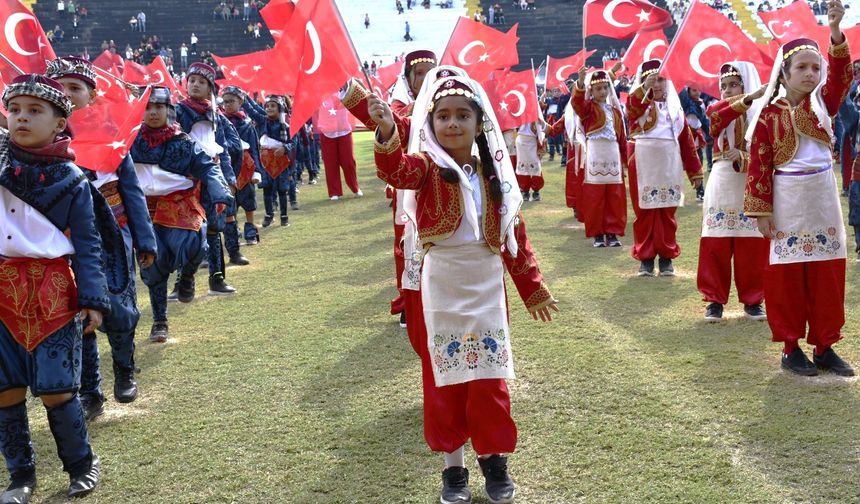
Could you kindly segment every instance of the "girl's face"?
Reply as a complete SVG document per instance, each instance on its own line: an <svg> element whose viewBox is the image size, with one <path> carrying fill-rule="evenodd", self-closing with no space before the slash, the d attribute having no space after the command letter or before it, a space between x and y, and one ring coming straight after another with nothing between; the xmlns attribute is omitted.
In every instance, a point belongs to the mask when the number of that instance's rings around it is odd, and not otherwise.
<svg viewBox="0 0 860 504"><path fill-rule="evenodd" d="M233 114L238 113L241 108L242 102L236 95L232 94L224 94L222 97L223 103L223 107L226 112Z"/></svg>
<svg viewBox="0 0 860 504"><path fill-rule="evenodd" d="M722 99L726 99L741 95L744 91L743 83L738 76L729 76L720 80L720 90Z"/></svg>
<svg viewBox="0 0 860 504"><path fill-rule="evenodd" d="M268 118L273 119L278 119L280 112L278 104L274 102L270 101L265 104L265 110Z"/></svg>
<svg viewBox="0 0 860 504"><path fill-rule="evenodd" d="M168 106L165 104L148 103L146 109L144 120L145 125L154 129L159 129L166 126L168 118Z"/></svg>
<svg viewBox="0 0 860 504"><path fill-rule="evenodd" d="M654 85L652 88L653 97L654 101L666 101L666 80L663 76L658 76L655 81Z"/></svg>
<svg viewBox="0 0 860 504"><path fill-rule="evenodd" d="M95 91L91 88L83 81L79 79L70 77L64 77L57 80L64 86L64 94L70 99L74 106L74 110L85 108L90 104L95 97Z"/></svg>
<svg viewBox="0 0 860 504"><path fill-rule="evenodd" d="M816 52L808 50L803 50L791 57L790 65L783 73L783 79L789 89L805 94L810 94L818 84L820 79L821 65L821 56Z"/></svg>
<svg viewBox="0 0 860 504"><path fill-rule="evenodd" d="M194 74L188 77L186 89L190 97L199 100L209 99L211 94L209 83L205 78L197 74Z"/></svg>
<svg viewBox="0 0 860 504"><path fill-rule="evenodd" d="M426 75L430 70L434 68L434 64L427 62L422 62L413 66L410 73L410 86L414 95L417 95L421 88Z"/></svg>
<svg viewBox="0 0 860 504"><path fill-rule="evenodd" d="M594 100L599 103L605 103L608 97L610 91L609 84L605 82L600 83L596 84L591 87L591 94Z"/></svg>
<svg viewBox="0 0 860 504"><path fill-rule="evenodd" d="M435 103L432 119L433 128L438 142L449 153L453 151L471 149L476 137L480 131L480 121L470 99L463 96L446 96Z"/></svg>

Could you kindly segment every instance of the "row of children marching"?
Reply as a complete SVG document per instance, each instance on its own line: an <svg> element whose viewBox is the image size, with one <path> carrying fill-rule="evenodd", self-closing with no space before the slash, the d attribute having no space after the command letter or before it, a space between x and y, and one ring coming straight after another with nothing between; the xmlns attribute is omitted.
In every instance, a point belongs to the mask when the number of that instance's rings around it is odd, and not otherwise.
<svg viewBox="0 0 860 504"><path fill-rule="evenodd" d="M288 208L298 209L297 184L303 169L308 171L308 182L315 185L320 170L311 126L291 136L289 129L290 100L270 95L261 106L236 86L222 89L219 109L215 69L200 62L190 65L185 99L176 104L168 88L151 88L141 130L119 167L78 167L70 144L75 134L68 120L73 113L97 121L97 108L86 110L96 99L96 75L89 61L71 56L50 61L45 75L20 75L2 94L9 129L0 129L0 250L0 421L0 443L12 481L0 498L1 503L29 503L36 483L34 450L31 442L25 398L27 389L44 403L63 467L70 477L68 496L83 496L94 489L100 478L100 462L90 446L86 424L103 413L105 400L96 331L106 332L111 349L115 399L123 404L136 400L139 391L135 377L135 333L139 319L135 278L137 267L149 293L153 315L150 342L165 342L168 337L167 301L191 302L195 295L195 276L202 262L208 263L210 295L232 295L237 291L225 281L226 264L246 265L250 262L241 253L237 214L240 207L245 213L244 244L258 244L260 234L255 222L256 186L263 187L265 210L262 226L272 225L278 207L281 226L288 226ZM168 296L168 277L176 272L174 292Z"/></svg>

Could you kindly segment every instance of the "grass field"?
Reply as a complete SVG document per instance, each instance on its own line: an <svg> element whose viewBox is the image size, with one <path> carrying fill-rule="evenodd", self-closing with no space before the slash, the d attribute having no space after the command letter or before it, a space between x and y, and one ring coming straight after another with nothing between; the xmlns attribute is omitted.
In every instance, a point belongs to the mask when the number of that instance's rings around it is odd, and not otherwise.
<svg viewBox="0 0 860 504"><path fill-rule="evenodd" d="M238 297L205 298L205 273L198 276L198 297L191 305L170 305L170 341L159 346L146 341L151 321L146 287L141 286L137 359L141 397L129 406L110 400L105 414L89 426L93 446L103 461L102 485L86 503L437 503L442 460L423 443L419 361L387 306L393 294L391 211L373 167L369 134L355 136L364 199L327 200L325 184L301 187L301 211L291 212L291 227L265 229L261 246L243 249L253 265L228 270L228 281L240 290ZM518 378L511 382L513 412L521 435L517 452L509 459L520 503L860 503L860 393L854 380L825 375L809 379L779 371L779 345L772 343L766 323L746 322L735 299L728 304L726 323L711 326L702 321L704 305L694 283L702 208L694 202L679 211L681 252L675 278L638 278L626 236L623 249L593 249L563 201L563 171L556 162L544 164L547 182L542 203L527 203L524 212L542 270L562 310L555 322L543 324L532 321L519 299L511 298L512 331ZM67 479L60 466L41 405L31 402L31 425L39 459L39 485L35 502L62 502ZM839 353L859 365L858 264L848 263L847 322ZM112 390L108 344L100 335L107 392ZM474 495L482 495L480 471L469 462Z"/></svg>

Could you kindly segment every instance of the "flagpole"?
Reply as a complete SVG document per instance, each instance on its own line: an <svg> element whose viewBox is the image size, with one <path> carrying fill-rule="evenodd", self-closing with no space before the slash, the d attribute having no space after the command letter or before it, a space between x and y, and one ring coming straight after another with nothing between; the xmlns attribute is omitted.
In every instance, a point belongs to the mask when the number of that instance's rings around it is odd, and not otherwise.
<svg viewBox="0 0 860 504"><path fill-rule="evenodd" d="M362 64L349 31L346 26L336 2L332 1L332 5L338 17L341 26L346 34L350 44L350 46L361 71L365 78L365 81L368 87L368 91L373 92L373 88L366 70Z"/></svg>
<svg viewBox="0 0 860 504"><path fill-rule="evenodd" d="M8 58L7 56L1 53L0 54L0 58L14 70L18 72L21 75L23 75L27 72L25 72Z"/></svg>

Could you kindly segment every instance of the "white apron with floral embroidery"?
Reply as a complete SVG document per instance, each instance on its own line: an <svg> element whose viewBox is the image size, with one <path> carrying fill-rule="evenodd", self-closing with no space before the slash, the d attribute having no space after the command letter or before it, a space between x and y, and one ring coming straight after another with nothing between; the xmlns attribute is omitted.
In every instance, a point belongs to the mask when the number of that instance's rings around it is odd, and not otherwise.
<svg viewBox="0 0 860 504"><path fill-rule="evenodd" d="M519 134L515 141L516 145L517 165L515 168L516 175L533 176L541 176L541 162L538 153L538 139L534 136L523 134Z"/></svg>
<svg viewBox="0 0 860 504"><path fill-rule="evenodd" d="M619 150L617 141L605 138L589 138L586 142L586 169L584 178L584 182L588 184L597 184L601 185L622 183L622 168Z"/></svg>
<svg viewBox="0 0 860 504"><path fill-rule="evenodd" d="M425 255L421 278L421 294L428 337L428 348L437 387L482 379L514 378L504 281L504 266L500 256L494 254L484 241L452 247L433 246Z"/></svg>
<svg viewBox="0 0 860 504"><path fill-rule="evenodd" d="M640 208L651 209L682 206L684 176L683 165L676 139L637 138L635 142L635 155L638 198Z"/></svg>
<svg viewBox="0 0 860 504"><path fill-rule="evenodd" d="M770 264L784 264L842 259L846 259L846 235L835 175L833 169L827 168L822 171L802 174L779 172L774 176L774 217L775 236L770 243Z"/></svg>
<svg viewBox="0 0 860 504"><path fill-rule="evenodd" d="M743 213L744 193L746 181L746 174L737 172L732 168L733 163L725 158L715 161L706 184L703 209L702 237L762 237L757 227L757 220L753 217L748 217Z"/></svg>

